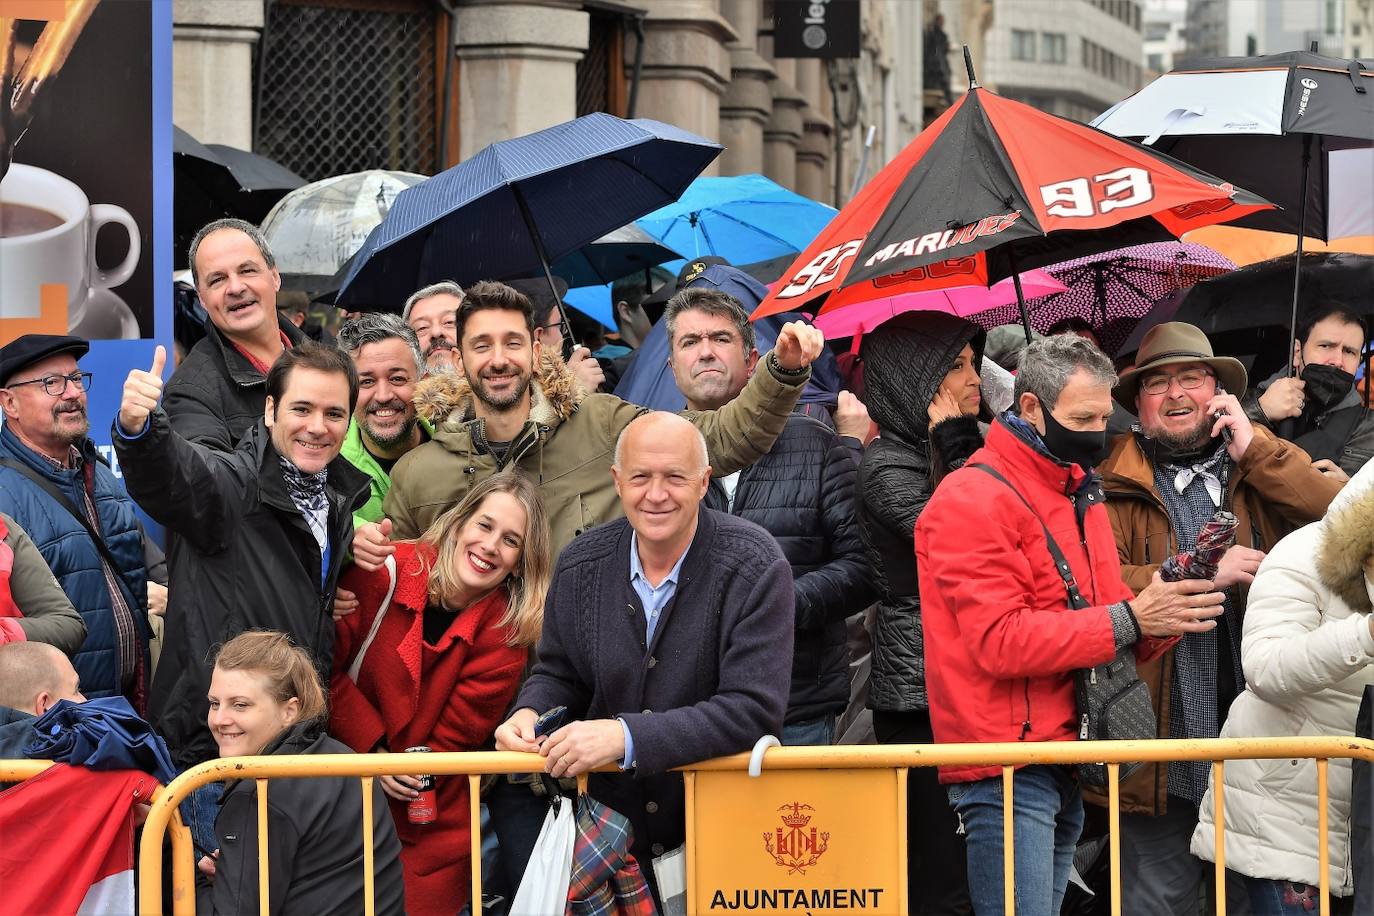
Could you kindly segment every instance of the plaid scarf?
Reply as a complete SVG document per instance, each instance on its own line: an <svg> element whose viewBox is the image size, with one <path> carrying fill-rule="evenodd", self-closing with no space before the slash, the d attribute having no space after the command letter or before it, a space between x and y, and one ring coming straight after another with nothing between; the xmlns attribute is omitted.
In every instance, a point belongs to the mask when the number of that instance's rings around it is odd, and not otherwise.
<svg viewBox="0 0 1374 916"><path fill-rule="evenodd" d="M327 467L315 474L306 474L285 458L279 456L280 466L292 500L307 522L323 556L328 552L328 523L329 505L325 490L328 472Z"/></svg>
<svg viewBox="0 0 1374 916"><path fill-rule="evenodd" d="M1218 690L1219 627L1206 632L1186 634L1174 647L1174 671L1170 691L1169 738L1215 738L1219 735ZM1208 487L1209 479L1219 480L1224 494L1232 463L1222 441L1209 457L1184 464L1156 463L1153 468L1155 486L1167 510L1180 555L1194 550L1199 532L1218 510ZM1169 793L1199 804L1208 785L1209 762L1171 762L1168 774ZM1240 665L1240 625L1229 597L1223 603L1224 630L1230 641L1236 689L1243 689L1244 677ZM1193 471L1180 491L1176 485L1183 470Z"/></svg>

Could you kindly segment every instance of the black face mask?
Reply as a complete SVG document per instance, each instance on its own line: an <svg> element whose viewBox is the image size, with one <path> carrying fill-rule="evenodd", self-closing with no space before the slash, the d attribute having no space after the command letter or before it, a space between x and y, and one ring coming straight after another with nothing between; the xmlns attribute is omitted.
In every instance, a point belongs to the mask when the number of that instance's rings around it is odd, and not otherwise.
<svg viewBox="0 0 1374 916"><path fill-rule="evenodd" d="M1087 474L1098 463L1105 458L1108 452L1106 431L1078 431L1068 429L1056 420L1046 405L1042 402L1041 411L1045 424L1044 442L1051 454L1062 461L1079 465Z"/></svg>
<svg viewBox="0 0 1374 916"><path fill-rule="evenodd" d="M1355 383L1355 376L1334 366L1313 364L1306 364L1299 377L1305 384L1303 395L1320 410L1325 410L1334 406L1351 391Z"/></svg>

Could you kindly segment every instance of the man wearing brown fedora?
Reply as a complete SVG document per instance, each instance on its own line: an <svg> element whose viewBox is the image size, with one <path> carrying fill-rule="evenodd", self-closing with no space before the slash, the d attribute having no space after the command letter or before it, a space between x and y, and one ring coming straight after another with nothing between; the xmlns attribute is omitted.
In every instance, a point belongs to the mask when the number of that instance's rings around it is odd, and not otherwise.
<svg viewBox="0 0 1374 916"><path fill-rule="evenodd" d="M1160 738L1216 738L1231 702L1245 686L1239 647L1247 588L1265 554L1283 535L1321 517L1342 483L1321 473L1304 450L1252 424L1237 399L1247 388L1247 372L1237 359L1215 356L1205 333L1190 324L1171 322L1157 325L1143 339L1135 368L1122 374L1112 396L1140 419L1131 432L1118 436L1100 469L1125 581L1135 591L1143 589L1168 558L1192 552L1202 526L1223 509L1237 516L1237 541L1221 558L1213 582L1228 595L1215 629L1187 634L1161 658L1141 665L1140 676L1152 690ZM1210 768L1204 761L1144 766L1121 784L1122 865L1124 913L1197 915L1200 887L1213 866L1191 856L1189 846ZM1227 901L1244 906L1245 890L1238 885Z"/></svg>

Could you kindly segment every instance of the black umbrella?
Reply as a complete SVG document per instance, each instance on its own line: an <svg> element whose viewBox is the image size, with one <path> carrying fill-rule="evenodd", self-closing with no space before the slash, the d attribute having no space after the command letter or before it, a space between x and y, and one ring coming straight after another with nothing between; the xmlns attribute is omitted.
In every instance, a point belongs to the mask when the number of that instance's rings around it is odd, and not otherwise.
<svg viewBox="0 0 1374 916"><path fill-rule="evenodd" d="M681 254L666 246L632 222L604 235L555 263L552 268L553 274L564 279L569 287L600 286L668 261L682 259Z"/></svg>
<svg viewBox="0 0 1374 916"><path fill-rule="evenodd" d="M1315 41L1310 52L1291 52L1259 57L1202 59L1170 72L1100 116L1093 125L1123 137L1139 138L1168 154L1265 196L1283 209L1249 214L1235 221L1237 225L1297 234L1297 254L1302 255L1304 235L1329 240L1328 203L1331 197L1331 153L1374 145L1374 61L1333 58L1317 54ZM1287 284L1291 289L1289 321L1290 342L1295 333L1303 261L1299 259Z"/></svg>
<svg viewBox="0 0 1374 916"><path fill-rule="evenodd" d="M196 232L207 223L219 218L233 217L259 224L275 204L290 191L307 184L304 179L270 159L234 147L202 144L184 130L174 126L174 232L176 239L176 266L185 267L186 248Z"/></svg>

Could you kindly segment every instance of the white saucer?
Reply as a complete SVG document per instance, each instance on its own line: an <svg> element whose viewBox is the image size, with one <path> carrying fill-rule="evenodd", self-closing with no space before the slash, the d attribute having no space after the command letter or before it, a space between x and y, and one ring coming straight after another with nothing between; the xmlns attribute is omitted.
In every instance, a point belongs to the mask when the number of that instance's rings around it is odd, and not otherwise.
<svg viewBox="0 0 1374 916"><path fill-rule="evenodd" d="M136 317L126 302L116 293L108 289L96 288L91 290L85 302L73 311L76 317L69 329L69 333L89 339L139 339L140 328Z"/></svg>

